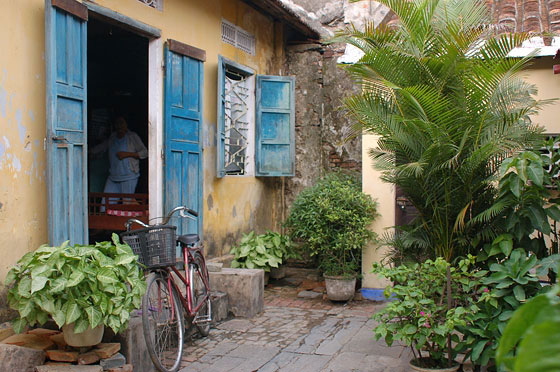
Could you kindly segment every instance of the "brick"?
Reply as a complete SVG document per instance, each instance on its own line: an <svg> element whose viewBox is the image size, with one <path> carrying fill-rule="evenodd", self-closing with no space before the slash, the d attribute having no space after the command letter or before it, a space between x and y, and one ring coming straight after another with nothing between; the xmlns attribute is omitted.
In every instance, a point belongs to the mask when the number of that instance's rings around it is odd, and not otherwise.
<svg viewBox="0 0 560 372"><path fill-rule="evenodd" d="M37 329L30 330L25 333L30 334L31 334L48 339L50 339L50 337L54 335L61 334L61 332L56 330L52 330L43 328L35 328Z"/></svg>
<svg viewBox="0 0 560 372"><path fill-rule="evenodd" d="M86 365L93 364L99 361L100 357L93 351L89 351L91 352L84 353L79 355L77 361L79 365Z"/></svg>
<svg viewBox="0 0 560 372"><path fill-rule="evenodd" d="M77 352L61 350L47 350L46 352L47 358L54 361L67 362L77 362L79 353Z"/></svg>
<svg viewBox="0 0 560 372"><path fill-rule="evenodd" d="M37 350L45 350L50 348L54 346L54 343L50 339L46 339L32 334L15 334L7 338L2 341L3 344L8 344L26 347Z"/></svg>
<svg viewBox="0 0 560 372"><path fill-rule="evenodd" d="M67 344L62 333L58 333L60 334L57 334L50 336L50 340L54 342L60 350L66 348Z"/></svg>
<svg viewBox="0 0 560 372"><path fill-rule="evenodd" d="M42 350L38 350L7 344L0 344L0 372L32 372L36 366L42 365L45 360L45 354Z"/></svg>
<svg viewBox="0 0 560 372"><path fill-rule="evenodd" d="M1 324L0 325L0 341L1 341L15 334L10 324L8 323L3 323Z"/></svg>
<svg viewBox="0 0 560 372"><path fill-rule="evenodd" d="M118 343L101 343L96 346L95 353L102 359L106 359L111 357L117 353L120 349L122 344Z"/></svg>

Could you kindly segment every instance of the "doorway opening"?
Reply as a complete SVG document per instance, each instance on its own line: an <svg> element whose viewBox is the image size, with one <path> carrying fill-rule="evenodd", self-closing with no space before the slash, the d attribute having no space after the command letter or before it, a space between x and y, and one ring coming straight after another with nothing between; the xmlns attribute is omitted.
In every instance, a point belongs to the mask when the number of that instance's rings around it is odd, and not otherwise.
<svg viewBox="0 0 560 372"><path fill-rule="evenodd" d="M148 182L149 166L147 157L148 133L148 39L113 24L107 23L95 18L88 20L87 50L88 132L88 207L89 241L93 242L110 239L111 233L124 230L124 224L130 217L148 222Z"/></svg>

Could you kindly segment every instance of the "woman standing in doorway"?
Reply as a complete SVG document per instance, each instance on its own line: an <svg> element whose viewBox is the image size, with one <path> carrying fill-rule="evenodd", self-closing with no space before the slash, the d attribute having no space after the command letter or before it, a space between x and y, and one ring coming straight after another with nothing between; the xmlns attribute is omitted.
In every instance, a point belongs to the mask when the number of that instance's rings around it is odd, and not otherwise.
<svg viewBox="0 0 560 372"><path fill-rule="evenodd" d="M108 139L100 144L91 149L90 154L95 155L107 151L109 156L109 175L106 181L104 189L104 193L115 193L134 194L140 173L139 159L143 159L147 157L148 153L146 148L137 134L128 130L127 123L123 117L117 117L114 122L114 131Z"/></svg>

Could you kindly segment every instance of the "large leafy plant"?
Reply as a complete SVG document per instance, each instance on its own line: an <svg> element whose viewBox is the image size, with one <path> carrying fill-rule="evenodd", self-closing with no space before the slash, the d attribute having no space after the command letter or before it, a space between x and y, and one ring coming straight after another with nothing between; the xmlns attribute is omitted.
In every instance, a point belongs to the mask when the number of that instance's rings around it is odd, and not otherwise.
<svg viewBox="0 0 560 372"><path fill-rule="evenodd" d="M492 240L494 232L483 222L472 219L491 205L494 198L493 178L502 160L512 153L530 147L541 130L528 119L543 103L534 99L535 87L521 78L519 72L529 64L531 56L519 59L508 58L508 53L526 39L529 35L511 34L495 35L495 28L489 24L488 10L484 1L470 0L379 0L398 17L396 26L369 26L362 32L352 28L335 40L350 43L365 53L358 63L344 67L363 86L363 92L346 100L346 106L364 131L378 136L377 146L369 151L376 167L382 171L382 179L399 187L418 212L413 224L399 235L401 246L411 251L425 251L429 258L443 257L447 260L466 255L472 248L471 241Z"/></svg>
<svg viewBox="0 0 560 372"><path fill-rule="evenodd" d="M560 287L557 283L550 290L531 299L514 312L506 326L502 336L499 341L497 352L497 362L508 370L514 372L548 372L560 370Z"/></svg>
<svg viewBox="0 0 560 372"><path fill-rule="evenodd" d="M367 195L362 192L360 184L354 176L337 173L330 173L321 178L312 186L305 189L298 194L290 209L289 215L285 223L293 239L302 242L305 250L312 256L318 256L319 265L325 275L355 275L360 266L361 250L365 243L375 237L374 233L369 230L369 226L377 215L376 203Z"/></svg>
<svg viewBox="0 0 560 372"><path fill-rule="evenodd" d="M113 233L112 242L103 242L92 245L69 245L65 242L59 246L52 247L45 245L23 256L7 274L6 284L11 286L8 295L8 305L19 312L19 317L13 323L14 331L19 332L27 325L43 324L51 317L59 327L74 323L74 331L79 334L89 327L93 328L101 324L107 325L116 332L125 328L132 310L140 307L141 299L146 287L142 273L137 263L137 258L128 245L120 243L117 235Z"/></svg>
<svg viewBox="0 0 560 372"><path fill-rule="evenodd" d="M465 353L465 357L471 359L473 364L484 366L494 359L499 339L503 332L507 322L511 317L514 311L518 308L528 299L539 293L542 289L538 277L547 274L549 269L555 266L558 259L558 255L539 260L536 255L521 248L514 249L514 237L506 234L498 236L491 244L487 245L477 260L484 261L487 269L477 271L475 275L480 279L477 286L469 295L469 299L478 307L478 311L469 314L467 326L458 327L463 336L457 348ZM482 293L488 294L481 298Z"/></svg>
<svg viewBox="0 0 560 372"><path fill-rule="evenodd" d="M243 235L240 243L232 248L230 253L234 255L234 259L231 264L232 268L262 269L267 272L272 268L276 268L287 259L295 257L292 243L289 237L275 232L267 231L265 234L257 235L253 231Z"/></svg>
<svg viewBox="0 0 560 372"><path fill-rule="evenodd" d="M390 347L394 341L399 341L407 346L411 346L414 354L414 364L420 367L434 368L450 366L457 354L456 349L451 347L452 341L455 346L460 340L457 331L458 327L466 325L466 314L478 311L477 306L469 301L467 294L477 287L478 279L469 270L475 260L472 256L461 261L457 267L453 267L442 258L426 261L420 264L406 265L390 268L374 262L372 272L391 280L394 284L385 288L385 296L394 300L372 316L377 322L374 332L376 339L383 338Z"/></svg>

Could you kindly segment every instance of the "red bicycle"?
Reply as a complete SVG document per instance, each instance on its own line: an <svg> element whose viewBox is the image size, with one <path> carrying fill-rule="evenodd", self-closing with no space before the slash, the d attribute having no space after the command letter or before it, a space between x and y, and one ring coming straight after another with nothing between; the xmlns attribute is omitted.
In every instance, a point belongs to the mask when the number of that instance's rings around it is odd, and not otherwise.
<svg viewBox="0 0 560 372"><path fill-rule="evenodd" d="M134 253L139 256L139 261L148 271L146 292L142 300L142 319L144 336L149 354L156 368L162 372L175 372L180 366L185 330L183 309L185 313L187 324L196 326L201 336L208 336L211 319L211 308L208 273L199 238L197 234L176 235L176 226L167 225L173 214L179 212L180 217L193 219L198 216L196 212L184 206L180 206L173 209L161 223L156 225L148 225L136 219L131 219L125 224L127 231L121 234L123 241L130 245ZM181 250L184 275L176 266L176 248L178 244ZM131 223L141 224L144 228L130 231Z"/></svg>

